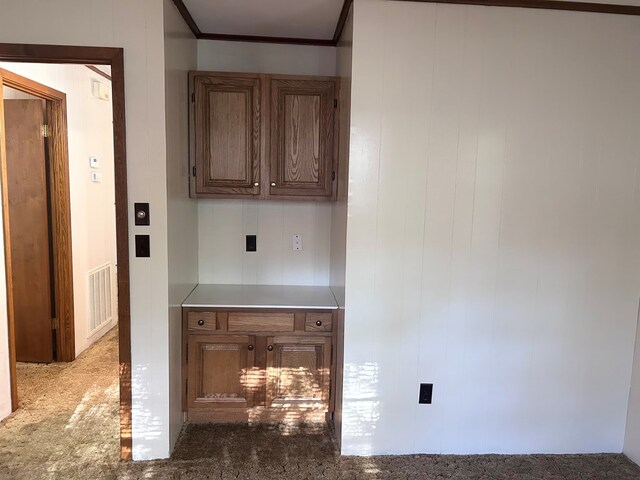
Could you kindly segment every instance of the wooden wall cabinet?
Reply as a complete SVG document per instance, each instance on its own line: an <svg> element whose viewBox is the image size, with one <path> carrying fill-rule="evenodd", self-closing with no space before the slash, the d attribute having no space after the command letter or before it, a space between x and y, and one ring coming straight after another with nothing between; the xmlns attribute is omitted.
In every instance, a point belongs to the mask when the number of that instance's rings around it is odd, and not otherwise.
<svg viewBox="0 0 640 480"><path fill-rule="evenodd" d="M236 198L334 200L337 189L336 181L338 142L338 83L336 78L300 76L203 72L190 72L189 79L191 103L190 126L190 193L192 197L215 198Z"/></svg>
<svg viewBox="0 0 640 480"><path fill-rule="evenodd" d="M336 311L272 310L256 310L193 308L184 307L183 312L183 377L184 385L183 406L189 421L279 421L295 419L302 421L324 421L333 410L332 384L335 374L334 352Z"/></svg>

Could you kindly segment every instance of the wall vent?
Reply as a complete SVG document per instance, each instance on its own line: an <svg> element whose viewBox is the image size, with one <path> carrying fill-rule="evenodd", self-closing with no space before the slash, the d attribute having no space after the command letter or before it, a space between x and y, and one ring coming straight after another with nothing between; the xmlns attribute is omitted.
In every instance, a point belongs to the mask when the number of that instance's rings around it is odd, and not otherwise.
<svg viewBox="0 0 640 480"><path fill-rule="evenodd" d="M102 326L109 323L112 319L111 272L111 264L106 264L89 272L88 276L89 284L89 336Z"/></svg>

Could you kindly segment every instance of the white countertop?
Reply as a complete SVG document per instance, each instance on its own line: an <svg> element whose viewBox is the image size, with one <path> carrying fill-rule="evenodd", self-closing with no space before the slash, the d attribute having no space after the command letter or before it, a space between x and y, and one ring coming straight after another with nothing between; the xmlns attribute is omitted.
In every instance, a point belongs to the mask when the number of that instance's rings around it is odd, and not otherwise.
<svg viewBox="0 0 640 480"><path fill-rule="evenodd" d="M338 305L330 287L304 286L241 285L199 284L184 301L182 307L246 308L289 308L312 309L337 309Z"/></svg>

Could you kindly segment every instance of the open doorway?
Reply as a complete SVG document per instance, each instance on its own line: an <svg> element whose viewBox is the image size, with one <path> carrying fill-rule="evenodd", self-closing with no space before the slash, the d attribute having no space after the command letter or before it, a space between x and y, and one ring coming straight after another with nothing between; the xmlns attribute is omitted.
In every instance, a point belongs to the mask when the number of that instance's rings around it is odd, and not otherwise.
<svg viewBox="0 0 640 480"><path fill-rule="evenodd" d="M106 335L117 349L102 348L101 355L109 355L115 351L115 392L120 395L112 416L119 425L120 459L131 459L131 393L128 231L126 177L123 50L113 48L0 44L0 61L62 66L60 64L86 69L103 86L111 82L111 88L97 87L97 97L106 90L113 100L108 110L113 114L105 129L109 131L113 163L112 176L108 179L111 187L111 219L115 203L115 231L110 236L112 253L117 250L117 260L102 263L84 271L86 290L94 293L92 307L79 309L73 302L78 296L78 282L73 279L75 265L71 259L72 229L71 205L65 210L65 202L55 202L66 193L69 206L69 188L65 189L64 172L60 175L61 160L71 161L63 136L54 134L65 130L66 102L52 89L45 91L36 79L29 82L14 73L0 72L0 91L7 92L8 100L17 101L8 107L8 115L26 124L37 123L40 114L46 120L42 126L40 140L34 136L27 142L35 157L44 158L44 173L33 168L28 169L29 177L39 176L52 181L39 184L39 190L44 186L46 203L32 199L34 193L28 193L29 203L38 204L38 224L51 240L36 263L43 273L47 262L49 275L37 274L45 292L40 310L52 312L48 319L49 334L43 334L34 357L26 361L72 361L84 347L83 340L91 343L112 327L117 319L119 326ZM12 262L12 249L10 199L6 193L12 177L6 167L13 148L2 133L7 124L4 112L0 112L0 157L2 168L3 212L8 219L4 224L6 278L8 283L14 278L13 273L19 262ZM15 295L7 295L8 337L18 334L30 339L34 334L16 332L15 323L20 306ZM16 368L19 345L9 342L12 395L12 401L18 402L18 394ZM100 171L100 155L86 159L86 164L92 168L96 159L99 166L90 173L91 183L107 185L105 171ZM96 243L96 239L84 239L84 248L92 248ZM99 219L104 212L94 211L85 215ZM21 218L28 215L18 212L12 216ZM84 357L80 355L77 361L66 365L76 365ZM114 278L117 267L117 284L108 280ZM7 291L15 293L7 284ZM61 280L60 274L68 276Z"/></svg>
<svg viewBox="0 0 640 480"><path fill-rule="evenodd" d="M71 362L117 325L116 291L115 201L110 67L71 65L32 64L0 62L2 108L4 112L4 163L6 208L3 217L7 263L11 264L7 294L13 298L13 332L9 339L17 360L12 410L31 404L50 391L49 380L65 370L50 362ZM98 362L114 364L112 370L97 368L117 385L117 345L109 350L114 358L100 358ZM83 372L77 366L73 370L80 376Z"/></svg>

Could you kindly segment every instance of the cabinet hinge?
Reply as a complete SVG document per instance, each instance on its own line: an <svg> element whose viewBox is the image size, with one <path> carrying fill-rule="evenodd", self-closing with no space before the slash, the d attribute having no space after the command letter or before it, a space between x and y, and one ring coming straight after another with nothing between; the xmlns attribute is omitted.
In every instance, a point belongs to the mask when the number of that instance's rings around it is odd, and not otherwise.
<svg viewBox="0 0 640 480"><path fill-rule="evenodd" d="M194 165L192 168L192 176L195 177L196 177L196 168Z"/></svg>
<svg viewBox="0 0 640 480"><path fill-rule="evenodd" d="M41 126L41 136L47 138L51 136L51 127L48 125L44 124L42 125Z"/></svg>
<svg viewBox="0 0 640 480"><path fill-rule="evenodd" d="M338 100L336 99L334 99L334 108L337 108L338 106Z"/></svg>
<svg viewBox="0 0 640 480"><path fill-rule="evenodd" d="M188 342L185 346L185 354L186 360L185 358L185 363L188 364L189 355L188 354Z"/></svg>
<svg viewBox="0 0 640 480"><path fill-rule="evenodd" d="M52 317L51 322L52 320L52 329L55 330L59 330L59 323L57 318L56 317Z"/></svg>
<svg viewBox="0 0 640 480"><path fill-rule="evenodd" d="M191 98L192 103L195 103L195 93L192 93Z"/></svg>
<svg viewBox="0 0 640 480"><path fill-rule="evenodd" d="M334 171L332 171L331 176L332 181L335 181L336 177L336 172Z"/></svg>
<svg viewBox="0 0 640 480"><path fill-rule="evenodd" d="M185 380L185 394L189 395L188 394L188 380Z"/></svg>

